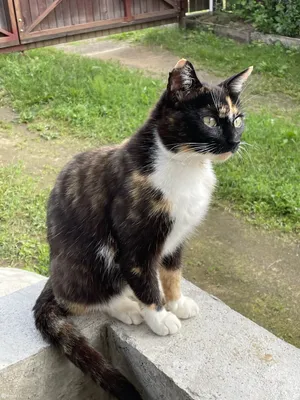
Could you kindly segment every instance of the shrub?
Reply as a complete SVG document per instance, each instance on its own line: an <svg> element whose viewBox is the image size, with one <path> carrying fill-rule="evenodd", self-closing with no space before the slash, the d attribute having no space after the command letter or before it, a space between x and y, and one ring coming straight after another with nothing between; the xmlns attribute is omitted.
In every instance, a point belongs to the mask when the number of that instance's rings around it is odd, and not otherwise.
<svg viewBox="0 0 300 400"><path fill-rule="evenodd" d="M276 34L294 37L300 37L300 0L234 0L231 5L235 13L246 19L248 22L252 22L257 29L265 33L276 33Z"/></svg>

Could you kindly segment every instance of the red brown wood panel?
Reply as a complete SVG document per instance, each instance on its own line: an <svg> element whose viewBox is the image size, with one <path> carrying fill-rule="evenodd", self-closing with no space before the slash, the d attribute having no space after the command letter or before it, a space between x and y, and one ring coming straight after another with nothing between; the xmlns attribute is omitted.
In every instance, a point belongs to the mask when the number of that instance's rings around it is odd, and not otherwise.
<svg viewBox="0 0 300 400"><path fill-rule="evenodd" d="M62 7L62 10L63 14L64 22L66 26L72 25L71 13L70 2L69 0L65 0L61 3Z"/></svg>
<svg viewBox="0 0 300 400"><path fill-rule="evenodd" d="M32 16L30 10L29 0L22 0L22 10L21 7L20 2L14 0L14 4L16 11L18 22L19 27L20 27L21 30L23 28L19 25L30 26L32 23ZM18 21L21 19L23 21Z"/></svg>
<svg viewBox="0 0 300 400"><path fill-rule="evenodd" d="M101 18L101 14L99 0L95 0L93 3L93 11L94 19L95 21L99 21Z"/></svg>
<svg viewBox="0 0 300 400"><path fill-rule="evenodd" d="M113 2L114 12L114 16L115 18L119 18L124 17L125 13L124 12L124 1L122 0L112 0Z"/></svg>
<svg viewBox="0 0 300 400"><path fill-rule="evenodd" d="M77 0L77 6L79 18L79 23L82 24L86 22L85 8L84 3L85 3L84 0Z"/></svg>
<svg viewBox="0 0 300 400"><path fill-rule="evenodd" d="M114 9L112 0L108 0L106 1L107 5L108 19L114 19Z"/></svg>
<svg viewBox="0 0 300 400"><path fill-rule="evenodd" d="M57 27L61 27L66 26L64 19L63 9L62 4L65 0L63 0L63 2L57 5L57 7L51 12L55 14L56 25Z"/></svg>
<svg viewBox="0 0 300 400"><path fill-rule="evenodd" d="M19 44L19 38L17 28L15 10L14 12L13 0L0 0L0 48L3 48L15 46Z"/></svg>
<svg viewBox="0 0 300 400"><path fill-rule="evenodd" d="M174 20L178 14L178 10L174 6L176 1L168 0L0 0L1 1L14 1L18 15L19 21L20 38L22 43L33 43L39 41L47 41L82 33L91 34L95 31L115 29L115 31L122 28L127 24L134 29L139 29L148 22L152 24L156 21L158 26L162 20ZM127 4L127 13L125 19L125 7Z"/></svg>
<svg viewBox="0 0 300 400"><path fill-rule="evenodd" d="M86 19L86 21L87 23L92 22L94 21L93 8L93 3L96 1L94 0L85 0Z"/></svg>
<svg viewBox="0 0 300 400"><path fill-rule="evenodd" d="M6 1L7 0L0 0L0 28L4 29L6 31L11 32L11 25L9 15L8 5Z"/></svg>
<svg viewBox="0 0 300 400"><path fill-rule="evenodd" d="M132 0L132 2L131 11L133 16L141 14L140 1L141 0Z"/></svg>
<svg viewBox="0 0 300 400"><path fill-rule="evenodd" d="M76 25L79 24L79 15L77 5L77 0L70 0L70 13L72 24L72 25Z"/></svg>
<svg viewBox="0 0 300 400"><path fill-rule="evenodd" d="M49 15L44 19L48 22L49 26L49 29L53 29L53 28L57 27L55 12L53 11L49 13ZM53 4L53 0L46 0L47 6L47 8L51 6Z"/></svg>
<svg viewBox="0 0 300 400"><path fill-rule="evenodd" d="M101 20L105 20L108 19L108 15L107 0L98 0L100 9L101 16Z"/></svg>
<svg viewBox="0 0 300 400"><path fill-rule="evenodd" d="M47 7L47 3L46 0L38 0L37 4L38 8L39 14L40 15L45 11ZM49 25L47 20L43 20L40 24L41 31L42 30L49 29Z"/></svg>
<svg viewBox="0 0 300 400"><path fill-rule="evenodd" d="M31 15L32 21L35 21L39 16L40 15L39 10L37 3L37 0L29 0L30 13ZM35 30L41 30L41 27L39 23L35 28Z"/></svg>

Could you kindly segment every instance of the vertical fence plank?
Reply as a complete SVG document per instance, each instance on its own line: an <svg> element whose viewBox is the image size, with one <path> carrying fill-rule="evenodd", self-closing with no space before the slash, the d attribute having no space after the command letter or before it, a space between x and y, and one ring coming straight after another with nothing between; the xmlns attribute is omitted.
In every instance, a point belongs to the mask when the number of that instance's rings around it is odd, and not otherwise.
<svg viewBox="0 0 300 400"><path fill-rule="evenodd" d="M86 22L92 22L94 21L93 10L93 1L95 0L85 0L85 8Z"/></svg>
<svg viewBox="0 0 300 400"><path fill-rule="evenodd" d="M57 27L57 23L56 19L55 12L51 11L45 19L46 22L47 20L49 27L49 29L52 29ZM46 0L47 8L49 7L53 4L53 0Z"/></svg>
<svg viewBox="0 0 300 400"><path fill-rule="evenodd" d="M47 6L46 0L38 0L37 3L39 14L40 15L46 10ZM49 24L47 18L40 23L40 26L41 30L49 29Z"/></svg>
<svg viewBox="0 0 300 400"><path fill-rule="evenodd" d="M72 25L71 12L70 8L70 4L69 0L63 0L62 4L61 2L62 7L62 11L63 15L64 23L65 26L68 26Z"/></svg>
<svg viewBox="0 0 300 400"><path fill-rule="evenodd" d="M108 7L107 2L111 1L109 0L100 0L101 19L106 20L109 18L108 11Z"/></svg>
<svg viewBox="0 0 300 400"><path fill-rule="evenodd" d="M94 0L93 6L93 10L94 20L96 21L100 21L101 19L101 15L99 2L98 0Z"/></svg>
<svg viewBox="0 0 300 400"><path fill-rule="evenodd" d="M65 26L63 12L62 4L61 3L56 6L56 8L51 12L54 12L56 22L56 26L58 27L62 27Z"/></svg>
<svg viewBox="0 0 300 400"><path fill-rule="evenodd" d="M9 16L9 12L6 0L0 0L0 28L2 28L5 30L10 32L11 30L11 25Z"/></svg>
<svg viewBox="0 0 300 400"><path fill-rule="evenodd" d="M70 0L70 13L72 24L72 25L76 25L79 24L79 16L77 6L77 0Z"/></svg>

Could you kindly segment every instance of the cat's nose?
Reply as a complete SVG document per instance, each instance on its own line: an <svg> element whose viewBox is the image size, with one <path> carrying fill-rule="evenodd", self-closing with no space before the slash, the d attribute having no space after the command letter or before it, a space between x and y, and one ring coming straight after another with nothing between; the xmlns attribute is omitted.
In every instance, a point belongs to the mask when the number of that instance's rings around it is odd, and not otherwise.
<svg viewBox="0 0 300 400"><path fill-rule="evenodd" d="M233 152L237 151L240 144L240 140L234 140L230 142L231 150Z"/></svg>

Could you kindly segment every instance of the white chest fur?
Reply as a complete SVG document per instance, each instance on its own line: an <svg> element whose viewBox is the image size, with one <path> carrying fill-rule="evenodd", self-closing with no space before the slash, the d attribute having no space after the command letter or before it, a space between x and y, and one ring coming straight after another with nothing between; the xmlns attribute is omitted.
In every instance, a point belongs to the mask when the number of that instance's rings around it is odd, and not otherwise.
<svg viewBox="0 0 300 400"><path fill-rule="evenodd" d="M197 225L203 220L207 212L216 180L212 167L211 162L203 159L198 155L179 153L175 155L164 148L163 144L158 142L158 150L156 156L156 167L154 172L151 176L152 183L157 188L161 190L165 197L171 203L171 213L174 223L173 227L166 240L163 251L163 255L171 254L194 230Z"/></svg>

